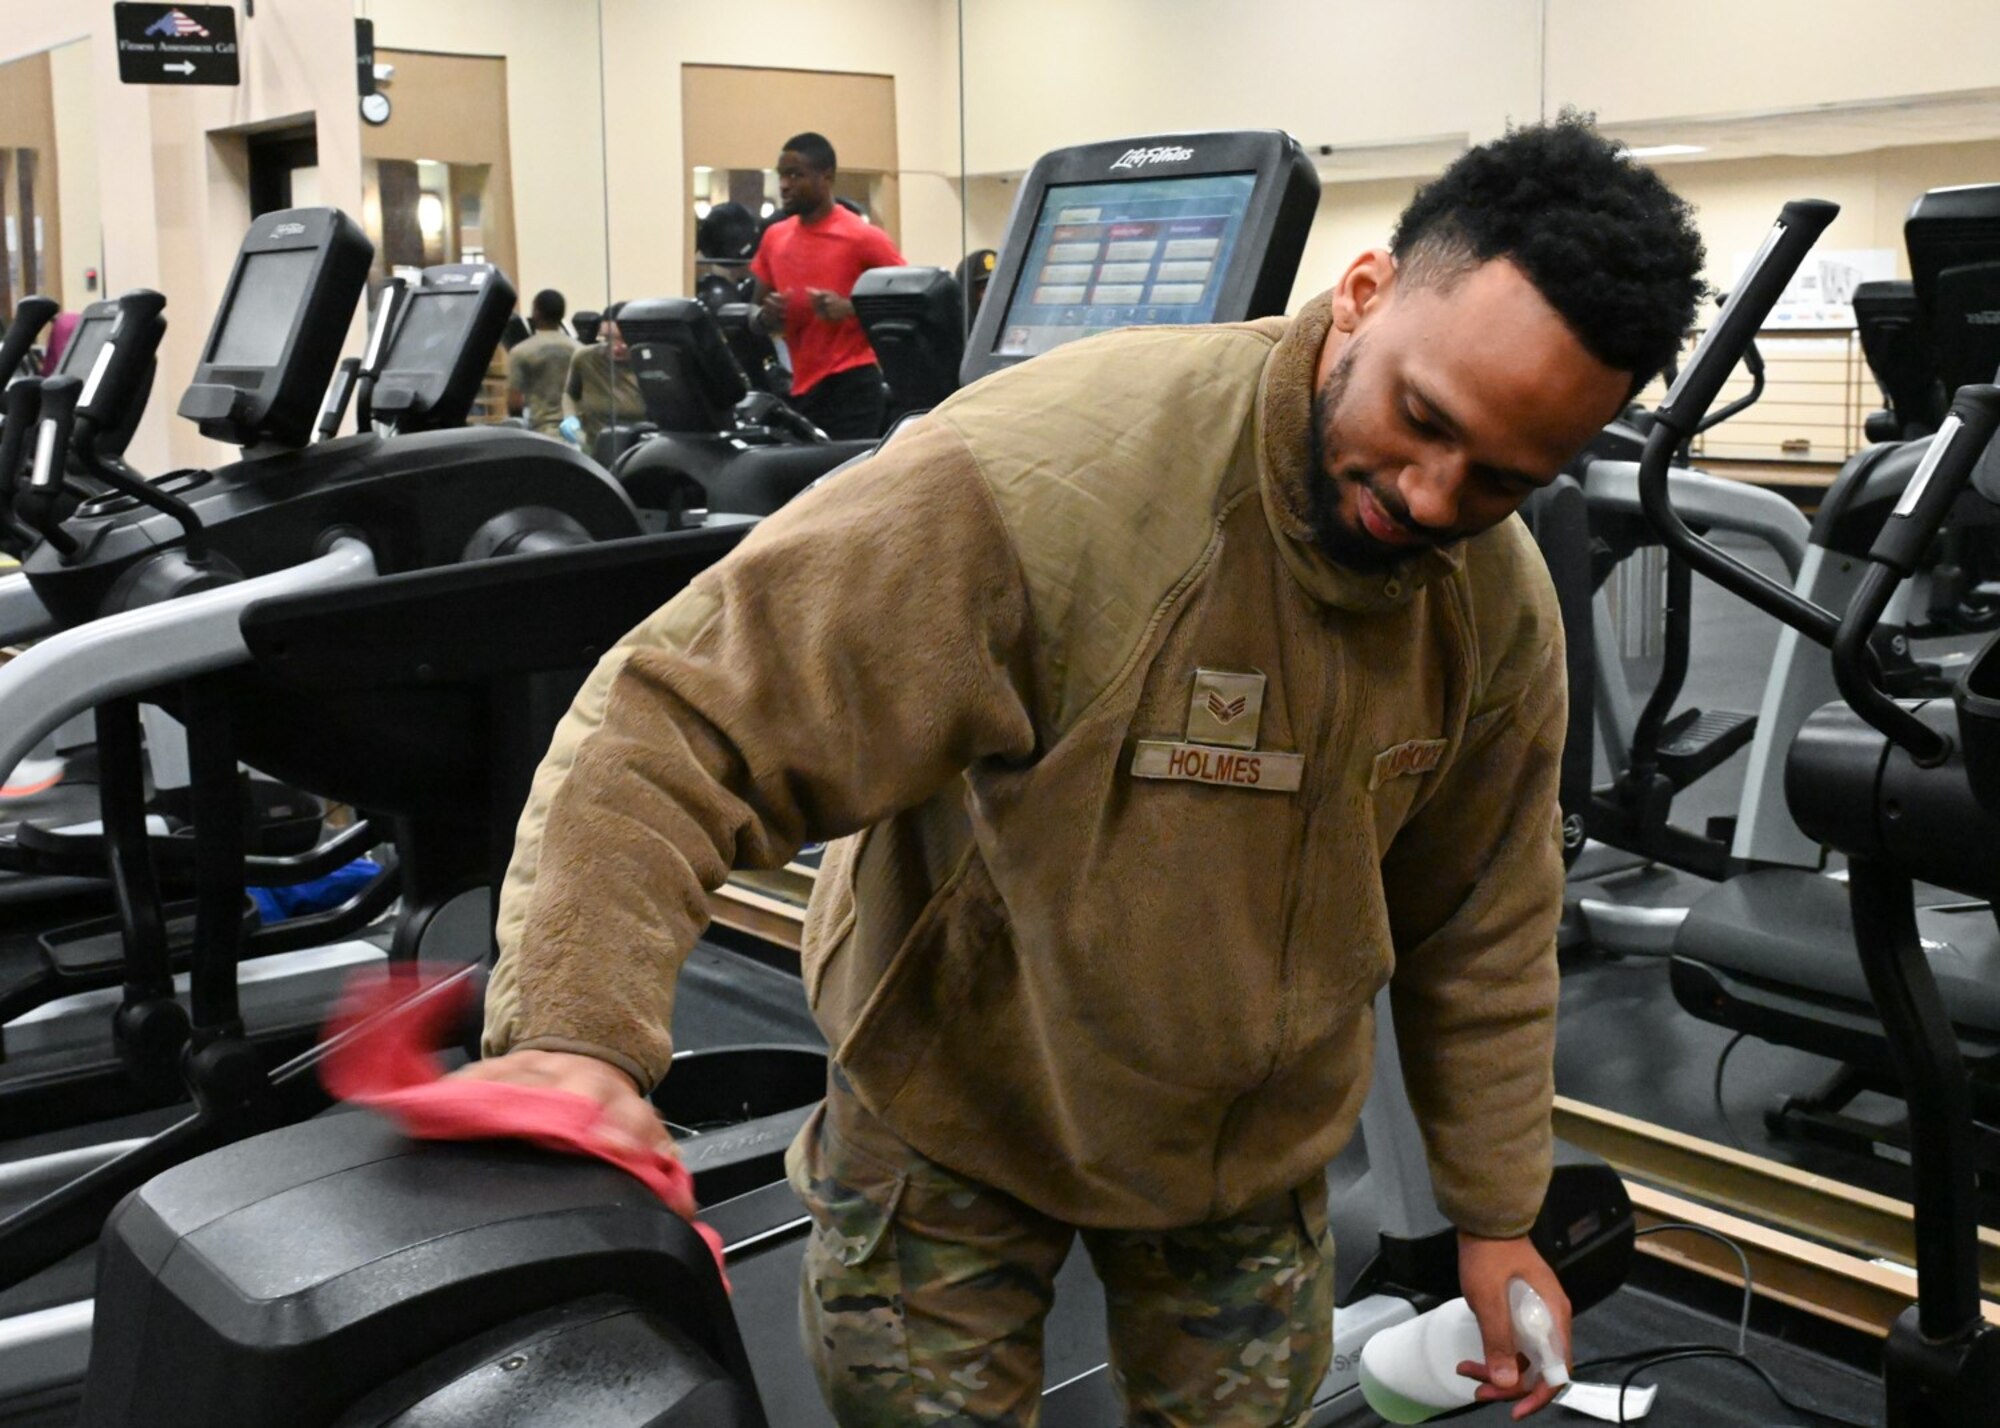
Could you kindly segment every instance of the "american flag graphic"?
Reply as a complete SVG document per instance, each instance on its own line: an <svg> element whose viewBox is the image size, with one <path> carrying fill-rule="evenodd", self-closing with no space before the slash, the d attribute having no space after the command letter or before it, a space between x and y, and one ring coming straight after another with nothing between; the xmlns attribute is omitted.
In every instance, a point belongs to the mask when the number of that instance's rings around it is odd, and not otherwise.
<svg viewBox="0 0 2000 1428"><path fill-rule="evenodd" d="M211 32L179 9L171 9L143 32L149 36L190 37L209 38Z"/></svg>

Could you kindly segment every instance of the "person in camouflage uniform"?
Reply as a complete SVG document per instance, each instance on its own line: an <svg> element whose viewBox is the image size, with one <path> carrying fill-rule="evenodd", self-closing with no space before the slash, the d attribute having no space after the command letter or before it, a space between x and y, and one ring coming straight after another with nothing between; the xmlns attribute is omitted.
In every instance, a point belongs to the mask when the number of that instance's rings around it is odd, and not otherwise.
<svg viewBox="0 0 2000 1428"><path fill-rule="evenodd" d="M1389 249L1371 249L1287 320L1117 330L1059 347L962 390L852 470L790 503L608 652L579 691L533 781L500 899L480 1077L591 1095L618 1134L666 1143L643 1094L672 1064L673 982L731 868L782 866L806 840L830 840L800 939L803 989L835 1064L827 1101L792 1148L790 1178L815 1220L805 1258L805 1343L843 1427L1034 1424L1053 1276L1079 1238L1107 1288L1112 1365L1129 1421L1152 1428L1265 1428L1302 1421L1328 1366L1333 1286L1322 1173L1356 1128L1373 1067L1375 1002L1384 989L1438 1207L1457 1229L1459 1281L1483 1333L1482 1396L1544 1406L1555 1390L1522 1375L1505 1299L1517 1276L1548 1300L1566 1339L1568 1300L1530 1238L1551 1174L1557 930L1564 887L1556 799L1566 715L1561 617L1544 562L1514 510L1556 475L1678 349L1693 317L1702 252L1684 204L1584 123L1566 119L1474 148L1412 202Z"/></svg>
<svg viewBox="0 0 2000 1428"><path fill-rule="evenodd" d="M920 1156L865 1109L836 1070L826 1099L787 1156L789 1179L815 1221L803 1275L801 1318L803 1343L837 1419L846 1428L894 1428L914 1424L975 1428L1026 1428L1036 1422L1043 1385L1041 1329L1055 1297L1054 1279L1079 1233L1106 1290L1113 1376L1133 1428L1220 1422L1288 1427L1305 1422L1332 1355L1333 1248L1321 1175L1221 1221L1154 1233L1077 1229Z"/></svg>

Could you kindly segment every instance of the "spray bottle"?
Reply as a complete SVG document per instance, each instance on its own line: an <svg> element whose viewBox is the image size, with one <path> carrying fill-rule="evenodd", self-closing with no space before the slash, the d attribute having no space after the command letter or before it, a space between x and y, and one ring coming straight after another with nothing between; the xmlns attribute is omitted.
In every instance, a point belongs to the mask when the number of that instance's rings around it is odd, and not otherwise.
<svg viewBox="0 0 2000 1428"><path fill-rule="evenodd" d="M1375 1413L1394 1424L1415 1424L1473 1402L1480 1382L1457 1374L1458 1363L1486 1359L1482 1332L1466 1300L1460 1297L1370 1338L1362 1349L1359 1377L1364 1396ZM1516 1345L1545 1383L1560 1387L1569 1382L1565 1353L1551 1310L1531 1286L1518 1277L1508 1281L1508 1299Z"/></svg>

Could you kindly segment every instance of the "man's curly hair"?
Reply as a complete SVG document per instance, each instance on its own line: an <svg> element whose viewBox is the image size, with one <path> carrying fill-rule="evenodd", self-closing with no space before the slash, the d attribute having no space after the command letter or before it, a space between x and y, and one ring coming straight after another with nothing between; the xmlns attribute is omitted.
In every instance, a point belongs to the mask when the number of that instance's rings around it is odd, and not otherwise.
<svg viewBox="0 0 2000 1428"><path fill-rule="evenodd" d="M1514 129L1503 138L1468 151L1418 193L1401 215L1392 242L1401 282L1448 285L1483 262L1504 257L1519 266L1593 356L1617 370L1634 373L1634 392L1669 364L1686 336L1706 287L1700 277L1706 255L1689 206L1652 172L1595 131L1591 117L1566 108L1555 122Z"/></svg>

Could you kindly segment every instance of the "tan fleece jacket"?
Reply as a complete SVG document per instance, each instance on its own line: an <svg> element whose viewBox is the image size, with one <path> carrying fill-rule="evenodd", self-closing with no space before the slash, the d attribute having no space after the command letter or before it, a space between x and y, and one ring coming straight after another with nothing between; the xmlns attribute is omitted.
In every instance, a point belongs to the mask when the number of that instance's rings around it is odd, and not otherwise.
<svg viewBox="0 0 2000 1428"><path fill-rule="evenodd" d="M1204 1222L1301 1182L1350 1137L1369 1081L1374 993L1390 980L1406 1076L1444 1213L1475 1234L1517 1235L1533 1223L1548 1177L1560 868L1555 795L1566 705L1559 617L1540 557L1519 520L1373 575L1333 566L1311 544L1304 514L1310 387L1330 318L1324 297L1291 322L1123 331L1063 347L961 392L866 463L789 505L608 654L579 694L533 784L502 898L485 1047L583 1050L652 1083L667 1071L673 978L705 921L704 893L735 867L779 866L808 838L834 838L806 922L802 971L815 1014L863 1103L923 1154L1070 1223L1143 1229ZM1274 768L1299 755L1297 791L1250 785L1237 749L1182 750L1175 767L1223 781L1133 776L1142 740L1186 744L1198 669L1265 676L1252 756Z"/></svg>

